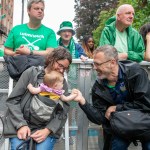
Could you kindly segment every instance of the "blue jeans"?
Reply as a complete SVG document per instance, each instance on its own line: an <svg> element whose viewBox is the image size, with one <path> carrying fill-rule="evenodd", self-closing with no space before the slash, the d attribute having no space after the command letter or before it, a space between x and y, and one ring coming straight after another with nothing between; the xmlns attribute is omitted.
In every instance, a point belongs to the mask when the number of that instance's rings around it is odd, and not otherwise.
<svg viewBox="0 0 150 150"><path fill-rule="evenodd" d="M56 142L56 138L54 137L48 136L44 141L40 143L36 143L36 150L53 150L54 146ZM17 138L10 138L11 148L11 150L16 150L17 146L24 141Z"/></svg>
<svg viewBox="0 0 150 150"><path fill-rule="evenodd" d="M111 150L127 150L131 142L121 138L117 137L113 137L112 140L111 146ZM142 150L150 150L150 141L148 142L141 142L142 144Z"/></svg>

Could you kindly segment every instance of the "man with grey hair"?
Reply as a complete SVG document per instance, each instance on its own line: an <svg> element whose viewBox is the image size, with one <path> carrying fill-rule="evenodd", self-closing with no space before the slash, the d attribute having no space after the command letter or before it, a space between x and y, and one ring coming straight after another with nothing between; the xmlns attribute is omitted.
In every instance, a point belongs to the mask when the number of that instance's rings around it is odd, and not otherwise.
<svg viewBox="0 0 150 150"><path fill-rule="evenodd" d="M119 7L116 12L116 16L109 18L106 22L105 27L102 32L100 40L100 46L105 45L107 44L112 45L116 48L118 52L118 56L120 60L127 60L127 59L139 62L143 60L144 58L144 54L145 48L143 40L140 34L133 28L131 26L133 22L135 13L133 8L132 5L126 4L124 4Z"/></svg>
<svg viewBox="0 0 150 150"><path fill-rule="evenodd" d="M44 0L29 0L27 6L27 10L29 18L29 22L27 23L15 26L10 32L6 41L4 45L5 46L4 53L5 51L5 55L13 56L20 55L40 55L45 56L53 50L53 48L57 47L56 37L55 32L51 29L43 25L41 22L44 16L44 11L45 5Z"/></svg>
<svg viewBox="0 0 150 150"><path fill-rule="evenodd" d="M103 128L104 134L104 150L127 150L129 145L132 141L127 140L116 135L112 131L109 120L112 112L133 109L138 109L142 110L146 112L150 112L150 83L146 72L138 63L128 60L118 61L118 53L115 47L110 45L106 45L97 48L94 52L93 57L93 66L97 73L97 78L92 88L92 104L88 103L79 91L78 93L78 97L75 98L75 101L79 102L79 105L86 114L89 120L94 123L100 125L101 123ZM147 139L147 141L141 141L142 143L143 150L150 150L150 140Z"/></svg>

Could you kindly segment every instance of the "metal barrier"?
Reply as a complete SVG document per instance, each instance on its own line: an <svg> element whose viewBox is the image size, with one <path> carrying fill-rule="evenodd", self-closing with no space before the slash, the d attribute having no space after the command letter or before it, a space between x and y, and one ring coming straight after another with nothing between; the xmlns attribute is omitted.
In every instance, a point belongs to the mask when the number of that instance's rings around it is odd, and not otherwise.
<svg viewBox="0 0 150 150"><path fill-rule="evenodd" d="M68 115L68 119L65 125L65 128L64 133L61 139L59 139L55 146L55 150L102 150L103 144L103 137L100 126L94 124L88 121L87 117L79 107L77 103L75 102L70 102L70 111ZM82 93L86 100L91 103L91 88L95 80L96 76L96 74L94 70L93 72L92 65L92 59L87 60L89 61L83 62L78 59L74 59L69 72L67 75L68 85L70 90L73 88L78 88ZM5 111L6 110L5 101L12 90L13 88L13 81L9 76L8 74L6 65L3 58L0 57L0 99L1 101L0 110ZM150 76L150 71L149 73L150 66L150 62L146 62L144 61L140 63L144 69L148 72L149 78ZM4 144L0 146L0 150L8 150L9 148L9 143L6 139Z"/></svg>
<svg viewBox="0 0 150 150"><path fill-rule="evenodd" d="M3 111L4 115L6 111L6 107L5 102L8 96L12 91L13 87L13 79L10 78L8 73L7 71L7 67L5 62L4 61L3 57L0 57L0 110ZM7 138L4 142L4 144L1 143L0 148L0 150L8 150L9 148L9 142Z"/></svg>

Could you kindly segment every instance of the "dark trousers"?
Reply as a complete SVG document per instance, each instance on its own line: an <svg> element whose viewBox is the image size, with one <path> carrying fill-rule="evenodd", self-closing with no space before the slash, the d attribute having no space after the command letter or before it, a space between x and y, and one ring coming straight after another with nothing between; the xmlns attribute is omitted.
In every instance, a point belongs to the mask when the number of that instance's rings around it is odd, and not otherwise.
<svg viewBox="0 0 150 150"><path fill-rule="evenodd" d="M104 131L104 145L103 150L128 150L128 148L132 141L127 140L116 136L114 136L110 134L109 134ZM142 150L150 150L150 141L141 141L142 146Z"/></svg>

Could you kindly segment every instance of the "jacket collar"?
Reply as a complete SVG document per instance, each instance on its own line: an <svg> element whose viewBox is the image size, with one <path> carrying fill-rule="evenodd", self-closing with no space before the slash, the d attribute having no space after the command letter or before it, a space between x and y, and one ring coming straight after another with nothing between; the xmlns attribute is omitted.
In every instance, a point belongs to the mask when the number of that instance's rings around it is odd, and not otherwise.
<svg viewBox="0 0 150 150"><path fill-rule="evenodd" d="M138 75L138 72L137 71L133 71L133 69L136 70L136 68L139 64L130 60L123 60L118 62L119 66L121 69L123 73L129 80L134 78L134 77Z"/></svg>
<svg viewBox="0 0 150 150"><path fill-rule="evenodd" d="M107 88L107 87L104 86L103 80L101 80L97 78L96 81L96 86L97 84L96 88L95 93L106 100L108 102L111 104L115 104L114 103L110 94Z"/></svg>
<svg viewBox="0 0 150 150"><path fill-rule="evenodd" d="M125 75L125 78L129 80L135 78L133 77L137 76L138 72L132 70L131 72L129 68L134 65L134 67L132 67L136 69L136 65L138 65L137 63L129 60L122 60L124 61L119 61L118 63L119 67L121 70L123 74L124 77ZM106 100L107 101L111 104L115 104L114 103L110 94L107 88L107 87L104 86L103 80L101 80L97 78L96 81L97 86L96 87L95 93Z"/></svg>
<svg viewBox="0 0 150 150"><path fill-rule="evenodd" d="M115 34L116 24L116 17L114 16L112 17L107 20L105 26L106 24L106 28L107 26L113 33L114 34ZM131 34L132 30L132 26L130 24L130 26L126 28L127 34Z"/></svg>

